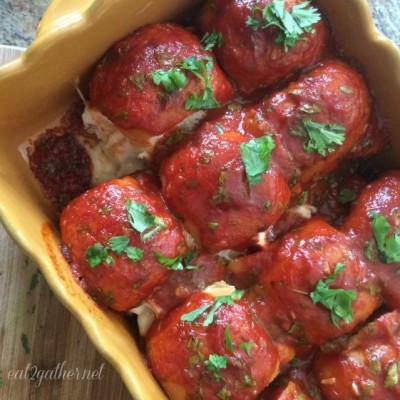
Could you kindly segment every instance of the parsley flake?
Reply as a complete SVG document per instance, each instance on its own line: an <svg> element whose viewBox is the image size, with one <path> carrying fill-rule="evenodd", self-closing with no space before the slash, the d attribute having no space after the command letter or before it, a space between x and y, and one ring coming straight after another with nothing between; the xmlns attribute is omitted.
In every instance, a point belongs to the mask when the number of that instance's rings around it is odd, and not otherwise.
<svg viewBox="0 0 400 400"><path fill-rule="evenodd" d="M312 1L306 1L293 6L291 12L285 10L285 2L280 0L274 0L263 9L256 7L253 10L253 14L261 12L261 19L252 17L248 17L245 24L254 30L263 29L273 26L278 29L278 33L275 42L279 45L283 46L286 52L295 45L298 41L303 40L302 35L307 32L314 32L313 25L317 23L321 18L321 16L316 8L309 6Z"/></svg>
<svg viewBox="0 0 400 400"><path fill-rule="evenodd" d="M261 183L262 176L269 168L270 160L272 151L275 147L274 141L271 135L266 135L259 138L252 139L245 143L240 144L240 148L241 158L244 164L247 177L249 184L253 185Z"/></svg>
<svg viewBox="0 0 400 400"><path fill-rule="evenodd" d="M161 69L160 70L152 71L151 74L154 84L158 85L162 84L164 88L167 92L171 92L175 90L183 88L187 84L187 80L186 76L179 68L175 67L166 71Z"/></svg>
<svg viewBox="0 0 400 400"><path fill-rule="evenodd" d="M164 256L159 252L158 251L154 251L155 256L158 262L163 265L172 270L183 270L184 268L182 261L183 261L182 256L182 255L173 258L169 258Z"/></svg>
<svg viewBox="0 0 400 400"><path fill-rule="evenodd" d="M385 216L383 216L376 212L372 212L371 215L372 218L371 223L371 227L379 252L380 259L385 263L400 262L400 234L396 232L388 237L388 234L390 230L390 225Z"/></svg>
<svg viewBox="0 0 400 400"><path fill-rule="evenodd" d="M138 232L141 233L141 240L143 241L147 239L157 232L166 227L163 219L149 212L147 208L144 204L127 199L126 203L126 207L128 220L133 228Z"/></svg>
<svg viewBox="0 0 400 400"><path fill-rule="evenodd" d="M226 369L228 360L228 356L221 356L217 354L210 354L209 359L204 361L204 363L207 369L213 373L214 378L218 380L222 378L222 376L219 370L224 369Z"/></svg>
<svg viewBox="0 0 400 400"><path fill-rule="evenodd" d="M124 251L129 259L136 262L141 261L143 257L144 251L141 249L137 247L133 246L127 246L125 250Z"/></svg>
<svg viewBox="0 0 400 400"><path fill-rule="evenodd" d="M205 304L197 309L190 312L182 315L180 319L187 322L193 322L200 317L203 313L211 308L211 309L206 316L202 324L204 326L209 326L213 321L215 313L222 305L233 305L235 301L241 299L245 293L244 290L236 290L229 295L215 297L212 302Z"/></svg>
<svg viewBox="0 0 400 400"><path fill-rule="evenodd" d="M111 237L108 242L109 245L112 251L113 251L119 256L123 253L129 244L129 237L125 235L121 236L119 236Z"/></svg>
<svg viewBox="0 0 400 400"><path fill-rule="evenodd" d="M215 47L221 48L223 44L223 37L221 32L218 32L214 30L215 31L209 32L208 32L202 37L201 41L205 50L208 51L214 48Z"/></svg>
<svg viewBox="0 0 400 400"><path fill-rule="evenodd" d="M241 347L245 350L246 353L250 358L252 346L253 347L256 344L253 342L242 342L238 345Z"/></svg>
<svg viewBox="0 0 400 400"><path fill-rule="evenodd" d="M339 195L339 199L340 203L344 204L353 202L356 198L356 192L353 190L346 188L342 188L340 191Z"/></svg>
<svg viewBox="0 0 400 400"><path fill-rule="evenodd" d="M230 333L230 326L228 325L227 324L225 329L224 336L225 347L232 353L234 352L233 346Z"/></svg>
<svg viewBox="0 0 400 400"><path fill-rule="evenodd" d="M330 124L322 124L305 119L301 121L301 125L291 130L292 135L304 137L308 139L308 143L303 147L308 154L314 151L324 157L327 155L327 152L333 152L337 146L342 144L345 138L345 128L342 126L334 123Z"/></svg>
<svg viewBox="0 0 400 400"><path fill-rule="evenodd" d="M353 311L351 305L352 301L356 299L357 295L357 291L353 290L337 289L332 289L327 286L334 282L339 274L343 271L347 264L338 263L333 274L323 280L318 281L317 285L314 291L309 294L314 304L316 303L320 303L331 311L331 319L333 324L337 327L340 319L343 319L344 323L349 323L353 318Z"/></svg>
<svg viewBox="0 0 400 400"><path fill-rule="evenodd" d="M184 60L181 67L183 69L191 72L203 82L205 87L204 91L200 97L194 93L186 100L185 105L185 109L209 109L218 107L219 105L218 101L215 99L211 85L211 71L214 64L212 56L206 56L201 59L197 59L195 55L192 55Z"/></svg>
<svg viewBox="0 0 400 400"><path fill-rule="evenodd" d="M91 268L95 268L103 262L105 262L110 265L113 261L111 257L108 254L108 247L103 247L100 243L96 243L92 246L89 246L86 251L85 254L86 259L88 262Z"/></svg>

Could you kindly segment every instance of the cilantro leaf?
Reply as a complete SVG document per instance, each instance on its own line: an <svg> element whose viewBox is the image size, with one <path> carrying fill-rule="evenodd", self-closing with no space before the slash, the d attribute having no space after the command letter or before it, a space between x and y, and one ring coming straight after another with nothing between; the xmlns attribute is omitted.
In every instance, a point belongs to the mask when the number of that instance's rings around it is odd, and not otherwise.
<svg viewBox="0 0 400 400"><path fill-rule="evenodd" d="M221 356L217 354L210 354L209 359L204 361L204 364L208 370L212 372L215 379L219 380L222 376L220 372L218 371L221 369L226 369L228 360L228 356Z"/></svg>
<svg viewBox="0 0 400 400"><path fill-rule="evenodd" d="M339 194L339 199L340 203L344 204L353 202L355 200L356 196L356 192L353 190L346 188L342 188Z"/></svg>
<svg viewBox="0 0 400 400"><path fill-rule="evenodd" d="M238 345L243 348L248 356L250 356L251 355L251 351L252 347L256 344L253 342L242 342Z"/></svg>
<svg viewBox="0 0 400 400"><path fill-rule="evenodd" d="M150 237L157 232L165 227L164 220L161 218L156 216L148 211L147 207L141 203L132 201L129 198L126 202L126 207L128 220L134 229L140 233L141 233L141 239L145 240Z"/></svg>
<svg viewBox="0 0 400 400"><path fill-rule="evenodd" d="M204 304L204 305L188 313L182 315L180 319L183 321L189 322L193 322L201 316L202 313L206 311L211 307L213 303L207 303L209 304Z"/></svg>
<svg viewBox="0 0 400 400"><path fill-rule="evenodd" d="M174 67L166 71L161 69L160 70L152 71L151 74L154 84L158 85L162 84L164 88L167 92L171 92L178 89L182 88L187 84L187 79L184 73L178 68Z"/></svg>
<svg viewBox="0 0 400 400"><path fill-rule="evenodd" d="M327 155L327 152L333 152L337 146L343 143L345 136L345 129L343 126L336 124L322 124L314 122L310 120L305 119L300 121L302 122L300 126L291 130L291 135L300 136L308 138L308 142L304 147L305 151L309 153L314 151L324 157Z"/></svg>
<svg viewBox="0 0 400 400"><path fill-rule="evenodd" d="M129 243L129 237L125 235L121 236L119 236L111 237L108 241L110 248L113 251L119 256L124 252L127 247Z"/></svg>
<svg viewBox="0 0 400 400"><path fill-rule="evenodd" d="M154 251L155 256L158 262L163 265L172 270L183 270L184 268L182 261L183 261L182 255L173 258L169 258L164 256L159 252L158 251Z"/></svg>
<svg viewBox="0 0 400 400"><path fill-rule="evenodd" d="M240 144L240 148L241 158L244 164L247 177L249 184L253 185L261 183L262 175L268 170L272 151L275 147L274 141L271 135L266 135L259 138L253 139L245 143Z"/></svg>
<svg viewBox="0 0 400 400"><path fill-rule="evenodd" d="M223 37L221 32L214 31L212 32L208 32L202 37L201 41L204 47L204 50L208 51L214 48L215 47L221 48L223 44Z"/></svg>
<svg viewBox="0 0 400 400"><path fill-rule="evenodd" d="M103 247L100 243L96 243L92 246L90 246L86 249L85 256L91 268L95 268L96 267L104 261L108 264L110 264L113 262L112 258L108 256L108 247Z"/></svg>
<svg viewBox="0 0 400 400"><path fill-rule="evenodd" d="M321 16L316 8L309 6L311 1L305 1L293 6L291 12L285 10L285 2L280 0L274 0L263 9L256 7L253 8L253 17L247 18L246 25L250 27L254 30L263 29L273 26L278 29L278 33L275 42L283 47L287 53L289 47L294 47L296 43L302 39L302 35L307 32L314 32L313 25L317 23L321 18ZM254 17L261 12L261 19Z"/></svg>
<svg viewBox="0 0 400 400"><path fill-rule="evenodd" d="M236 290L229 295L221 296L216 296L213 301L189 313L182 315L181 318L182 321L194 322L198 318L206 311L210 308L211 309L204 320L202 326L209 326L213 321L214 316L216 311L224 304L229 305L233 305L235 301L241 299L245 293L244 290Z"/></svg>
<svg viewBox="0 0 400 400"><path fill-rule="evenodd" d="M385 263L400 262L400 234L396 232L392 235L388 236L390 229L390 225L385 216L383 216L376 212L372 212L371 215L372 218L371 223L371 227L379 252L380 259Z"/></svg>
<svg viewBox="0 0 400 400"><path fill-rule="evenodd" d="M338 289L334 289L327 287L336 280L337 276L342 272L346 265L341 263L338 263L333 274L325 279L318 282L314 291L309 294L314 304L316 303L320 303L331 311L331 319L333 324L337 327L340 319L342 319L345 323L349 323L353 318L352 301L357 298L357 291L353 290Z"/></svg>
<svg viewBox="0 0 400 400"><path fill-rule="evenodd" d="M234 351L233 346L230 333L230 326L228 325L227 324L225 328L224 337L225 346L232 354Z"/></svg>
<svg viewBox="0 0 400 400"><path fill-rule="evenodd" d="M129 259L136 262L141 261L143 257L144 251L141 249L137 247L133 246L127 246L125 250L124 251Z"/></svg>
<svg viewBox="0 0 400 400"><path fill-rule="evenodd" d="M181 67L184 70L190 71L192 73L201 80L204 84L205 89L201 96L194 93L186 100L185 105L185 109L209 109L218 107L219 105L218 101L215 99L213 91L211 84L211 71L214 64L212 56L206 56L201 59L197 59L195 55L192 55L184 60Z"/></svg>

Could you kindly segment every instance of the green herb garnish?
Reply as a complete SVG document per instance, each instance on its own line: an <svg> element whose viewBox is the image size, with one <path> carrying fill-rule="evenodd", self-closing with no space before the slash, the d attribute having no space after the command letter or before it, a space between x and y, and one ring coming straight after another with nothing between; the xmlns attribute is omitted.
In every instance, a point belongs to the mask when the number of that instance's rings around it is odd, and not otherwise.
<svg viewBox="0 0 400 400"><path fill-rule="evenodd" d="M353 190L346 188L342 188L339 194L339 199L340 203L344 204L353 202L355 200L356 196L356 192Z"/></svg>
<svg viewBox="0 0 400 400"><path fill-rule="evenodd" d="M212 32L208 32L202 37L201 41L205 50L208 51L214 48L215 47L221 48L223 44L223 37L221 32L214 31Z"/></svg>
<svg viewBox="0 0 400 400"><path fill-rule="evenodd" d="M215 99L211 85L211 71L214 64L212 56L206 56L202 59L198 59L193 55L184 60L181 67L184 70L190 71L204 83L205 88L203 93L200 97L194 93L186 100L185 105L185 109L209 109L218 107L219 105L218 101Z"/></svg>
<svg viewBox="0 0 400 400"><path fill-rule="evenodd" d="M226 325L224 335L225 346L232 354L234 351L233 346L230 333L230 326L228 325Z"/></svg>
<svg viewBox="0 0 400 400"><path fill-rule="evenodd" d="M96 243L92 246L89 246L86 251L85 254L86 259L88 262L91 268L95 268L96 267L103 262L105 262L110 265L113 261L111 257L108 254L108 247L103 247L100 243Z"/></svg>
<svg viewBox="0 0 400 400"><path fill-rule="evenodd" d="M256 344L253 342L242 342L238 345L241 347L245 350L246 353L250 358L252 346L253 347Z"/></svg>
<svg viewBox="0 0 400 400"><path fill-rule="evenodd" d="M224 304L229 305L233 305L235 301L241 299L244 294L244 290L236 290L229 295L223 296L219 296L215 297L213 301L198 308L188 313L182 315L181 318L182 321L193 322L197 319L206 311L211 308L203 322L203 326L209 326L213 321L214 316L216 311Z"/></svg>
<svg viewBox="0 0 400 400"><path fill-rule="evenodd" d="M338 263L333 274L323 280L318 281L315 291L310 293L311 300L315 303L320 303L331 311L331 319L333 324L337 327L340 319L342 319L345 323L349 323L353 318L352 301L357 298L357 291L353 290L337 289L327 287L334 282L339 274L343 271L347 264Z"/></svg>
<svg viewBox="0 0 400 400"><path fill-rule="evenodd" d="M219 380L222 376L219 370L224 369L226 369L228 360L228 356L221 356L217 354L210 354L209 359L204 361L204 364L208 370L212 372L215 379Z"/></svg>
<svg viewBox="0 0 400 400"><path fill-rule="evenodd" d="M143 241L147 239L157 232L166 227L163 219L149 212L147 208L144 204L127 199L126 203L126 207L128 220L134 229L140 233L141 233L141 240Z"/></svg>
<svg viewBox="0 0 400 400"><path fill-rule="evenodd" d="M278 33L275 42L284 47L285 51L290 47L294 47L297 41L303 40L302 35L307 32L314 32L313 25L317 23L321 18L321 16L316 8L309 6L311 2L307 1L301 3L293 6L291 12L285 10L285 1L274 0L263 9L256 7L253 10L253 14L261 12L261 19L252 17L248 17L245 24L255 30L267 28L273 26L278 29Z"/></svg>
<svg viewBox="0 0 400 400"><path fill-rule="evenodd" d="M316 152L325 158L328 152L333 152L337 146L343 143L345 136L345 129L343 126L336 124L322 124L314 122L310 120L305 119L301 121L301 125L291 130L292 135L304 137L308 139L307 144L303 147L307 153Z"/></svg>
<svg viewBox="0 0 400 400"><path fill-rule="evenodd" d="M247 177L249 184L253 185L261 183L262 175L268 170L272 151L275 147L274 141L271 135L266 135L259 138L253 139L245 143L240 144L240 148L241 158L244 164Z"/></svg>
<svg viewBox="0 0 400 400"><path fill-rule="evenodd" d="M187 79L185 75L179 68L175 67L166 71L161 69L160 70L152 71L151 74L154 84L158 85L162 84L164 88L167 92L171 92L178 89L182 88L186 85Z"/></svg>
<svg viewBox="0 0 400 400"><path fill-rule="evenodd" d="M372 218L371 223L371 227L379 252L380 259L385 263L400 262L400 234L396 232L388 237L388 234L390 230L390 225L385 216L383 216L376 212L372 212L371 215Z"/></svg>
<svg viewBox="0 0 400 400"><path fill-rule="evenodd" d="M184 268L182 261L183 261L182 255L173 258L169 258L164 256L159 252L158 251L154 251L154 253L158 262L163 265L172 270L183 270Z"/></svg>

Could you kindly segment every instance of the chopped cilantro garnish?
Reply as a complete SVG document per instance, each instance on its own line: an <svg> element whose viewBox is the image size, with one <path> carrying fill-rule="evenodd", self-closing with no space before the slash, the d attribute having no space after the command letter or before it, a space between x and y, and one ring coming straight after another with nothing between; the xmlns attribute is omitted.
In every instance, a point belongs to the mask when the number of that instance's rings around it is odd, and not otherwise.
<svg viewBox="0 0 400 400"><path fill-rule="evenodd" d="M305 119L301 120L301 125L291 130L291 134L307 138L308 141L304 148L306 152L310 153L314 151L324 157L327 155L327 152L333 152L337 146L343 143L345 136L345 128L342 126L334 123L330 124L322 124Z"/></svg>
<svg viewBox="0 0 400 400"><path fill-rule="evenodd" d="M127 199L126 203L126 207L128 220L134 229L140 233L141 233L141 238L143 241L147 239L157 232L165 227L164 220L149 212L147 208L144 204Z"/></svg>
<svg viewBox="0 0 400 400"><path fill-rule="evenodd" d="M179 255L176 257L170 258L163 256L160 252L156 251L154 251L154 253L158 262L163 265L172 270L183 270L184 268L182 261L183 261L182 256L183 255Z"/></svg>
<svg viewBox="0 0 400 400"><path fill-rule="evenodd" d="M136 262L141 261L143 257L144 251L141 249L137 247L133 246L127 246L125 250L124 251L129 259Z"/></svg>
<svg viewBox="0 0 400 400"><path fill-rule="evenodd" d="M161 69L160 70L152 71L151 74L153 80L156 85L162 84L164 88L167 92L171 92L178 89L182 88L186 85L187 79L184 73L178 68L174 67L166 71Z"/></svg>
<svg viewBox="0 0 400 400"><path fill-rule="evenodd" d="M394 361L390 366L388 370L388 372L384 382L384 386L385 388L389 388L399 384L399 376L400 368L399 370L400 362L398 361Z"/></svg>
<svg viewBox="0 0 400 400"><path fill-rule="evenodd" d="M103 262L105 262L110 265L113 261L111 257L108 254L108 247L103 247L100 243L95 243L93 246L89 246L86 251L85 254L86 259L88 262L91 268L95 268L96 267Z"/></svg>
<svg viewBox="0 0 400 400"><path fill-rule="evenodd" d="M240 148L241 158L244 164L247 177L249 184L253 185L261 183L262 175L268 170L272 151L275 147L274 141L271 135L266 135L259 138L252 139L245 143L240 144Z"/></svg>
<svg viewBox="0 0 400 400"><path fill-rule="evenodd" d="M211 308L211 309L206 316L203 322L203 326L209 326L213 321L214 316L216 311L224 304L229 305L233 305L235 301L241 299L244 294L244 290L236 290L229 295L223 296L218 296L214 298L212 302L206 304L188 313L182 315L181 318L182 321L193 322L197 319L206 311Z"/></svg>
<svg viewBox="0 0 400 400"><path fill-rule="evenodd" d="M129 244L129 237L125 235L121 236L119 236L111 237L108 242L109 245L111 250L113 251L119 256L123 253L128 246Z"/></svg>
<svg viewBox="0 0 400 400"><path fill-rule="evenodd" d="M356 192L353 190L346 188L342 188L339 194L339 199L340 203L344 204L353 202L355 200L356 196Z"/></svg>
<svg viewBox="0 0 400 400"><path fill-rule="evenodd" d="M246 354L250 357L251 353L251 350L255 343L253 342L242 342L238 345L241 347L245 350Z"/></svg>
<svg viewBox="0 0 400 400"><path fill-rule="evenodd" d="M349 323L353 318L353 312L351 304L353 300L355 300L357 296L357 292L355 290L333 289L327 287L334 282L339 274L343 271L347 264L338 263L333 274L323 280L318 281L316 288L310 295L311 298L314 303L320 303L331 311L331 317L332 323L337 327L340 319L342 319L345 323Z"/></svg>
<svg viewBox="0 0 400 400"><path fill-rule="evenodd" d="M212 372L215 379L219 380L222 376L219 370L224 369L226 369L228 360L228 356L221 356L217 354L210 354L209 359L204 361L204 364L208 370Z"/></svg>
<svg viewBox="0 0 400 400"><path fill-rule="evenodd" d="M203 82L205 87L203 94L199 97L198 95L194 93L186 100L185 105L185 109L209 109L218 107L219 105L218 101L215 99L212 87L211 86L211 71L214 64L212 56L206 56L201 59L197 59L194 55L185 59L182 64L181 68L191 72Z"/></svg>
<svg viewBox="0 0 400 400"><path fill-rule="evenodd" d="M202 313L206 311L214 304L212 303L208 303L188 313L182 315L180 319L183 321L189 322L193 322L200 317Z"/></svg>
<svg viewBox="0 0 400 400"><path fill-rule="evenodd" d="M208 32L202 37L201 41L203 45L205 50L208 51L214 48L215 47L221 48L223 44L223 37L221 32L214 31L212 32Z"/></svg>
<svg viewBox="0 0 400 400"><path fill-rule="evenodd" d="M253 8L253 15L261 11L261 19L252 17L247 17L246 25L255 30L267 28L273 26L278 29L278 33L275 42L284 47L285 51L290 47L294 47L297 41L303 40L302 35L307 32L314 32L313 26L322 18L315 7L309 7L311 1L306 1L293 6L291 12L285 10L285 1L274 0L262 10L258 7Z"/></svg>
<svg viewBox="0 0 400 400"><path fill-rule="evenodd" d="M172 270L182 270L185 268L189 270L198 269L199 267L190 263L197 255L190 249L185 256L179 255L176 257L170 258L163 256L160 252L156 251L154 253L158 262L163 265Z"/></svg>
<svg viewBox="0 0 400 400"><path fill-rule="evenodd" d="M400 262L400 234L396 232L388 237L388 234L390 230L390 225L385 216L383 216L376 212L372 212L371 215L372 218L371 223L371 227L379 252L380 259L385 263Z"/></svg>
<svg viewBox="0 0 400 400"><path fill-rule="evenodd" d="M225 346L232 354L234 350L232 342L230 332L230 326L228 325L226 325L224 335Z"/></svg>

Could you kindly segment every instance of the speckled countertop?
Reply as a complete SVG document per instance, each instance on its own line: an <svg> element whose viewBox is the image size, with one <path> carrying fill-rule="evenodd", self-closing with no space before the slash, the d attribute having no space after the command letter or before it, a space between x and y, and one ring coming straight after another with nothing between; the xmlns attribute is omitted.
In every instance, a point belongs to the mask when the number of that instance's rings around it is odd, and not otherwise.
<svg viewBox="0 0 400 400"><path fill-rule="evenodd" d="M26 47L31 43L35 36L35 32L41 17L51 0L0 0L0 44L22 47ZM394 41L399 48L400 46L400 29L397 27L400 22L400 0L367 0L371 7L374 19L379 30Z"/></svg>
<svg viewBox="0 0 400 400"><path fill-rule="evenodd" d="M27 47L34 39L37 27L43 14L50 2L50 0L0 0L0 44L21 47Z"/></svg>

